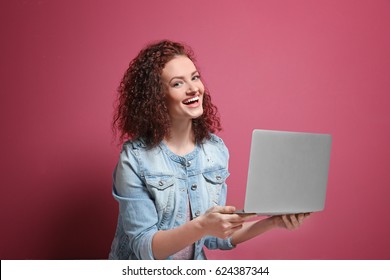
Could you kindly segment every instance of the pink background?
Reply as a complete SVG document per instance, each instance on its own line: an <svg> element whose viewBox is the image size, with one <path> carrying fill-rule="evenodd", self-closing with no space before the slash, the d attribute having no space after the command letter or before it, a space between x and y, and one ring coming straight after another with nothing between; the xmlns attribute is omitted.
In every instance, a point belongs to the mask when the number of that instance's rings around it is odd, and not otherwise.
<svg viewBox="0 0 390 280"><path fill-rule="evenodd" d="M326 210L313 215L299 231L275 230L241 245L233 251L207 252L210 259L390 259L389 199L390 195L390 109L390 1L360 1L347 0L235 1L171 1L0 1L1 152L0 259L84 259L107 258L116 223L117 205L111 195L111 174L118 156L118 149L112 142L110 127L115 90L128 63L147 42L165 38L187 42L195 50L202 73L222 116L224 130L221 134L231 153L228 203L241 208L243 204L251 131L255 128L323 132L333 134L333 141Z"/></svg>

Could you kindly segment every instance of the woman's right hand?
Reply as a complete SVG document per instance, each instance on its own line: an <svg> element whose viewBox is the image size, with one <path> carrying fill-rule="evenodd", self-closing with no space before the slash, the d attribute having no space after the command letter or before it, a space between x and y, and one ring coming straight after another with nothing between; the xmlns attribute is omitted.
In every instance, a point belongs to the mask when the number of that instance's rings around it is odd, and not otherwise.
<svg viewBox="0 0 390 280"><path fill-rule="evenodd" d="M198 218L197 218L201 227L204 232L204 235L208 235L213 236L224 239L230 237L233 233L242 228L242 224L249 218L234 213L236 209L234 206L214 206L208 210L202 215Z"/></svg>

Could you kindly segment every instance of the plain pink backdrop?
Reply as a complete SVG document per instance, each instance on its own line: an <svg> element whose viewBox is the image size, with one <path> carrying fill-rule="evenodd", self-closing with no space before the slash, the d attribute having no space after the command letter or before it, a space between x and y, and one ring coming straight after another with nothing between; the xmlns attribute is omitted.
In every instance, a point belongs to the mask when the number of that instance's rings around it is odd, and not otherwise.
<svg viewBox="0 0 390 280"><path fill-rule="evenodd" d="M390 259L390 227L388 215L390 211L390 148L390 2L385 0L361 1L346 0L236 1L185 1L181 0L149 1L13 1L0 2L1 154L0 259L84 259L107 258L117 220L117 204L111 196L111 174L118 156L118 148L113 144L110 125L116 88L128 63L147 42L166 38L186 42L194 48L202 74L222 117L224 131L220 133L231 152L228 203L239 207L243 206L251 131L256 128L332 133L333 141L326 210L313 215L299 231L275 230L239 246L233 251L208 251L209 259Z"/></svg>

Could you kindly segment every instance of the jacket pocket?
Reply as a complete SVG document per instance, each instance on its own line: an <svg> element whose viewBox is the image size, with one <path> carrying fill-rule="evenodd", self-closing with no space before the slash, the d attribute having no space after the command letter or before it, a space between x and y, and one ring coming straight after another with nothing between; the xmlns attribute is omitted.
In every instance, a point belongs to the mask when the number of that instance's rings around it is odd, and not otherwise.
<svg viewBox="0 0 390 280"><path fill-rule="evenodd" d="M173 188L175 181L173 175L146 175L145 178L147 188L151 196L155 203L158 212L166 212L173 207L174 188Z"/></svg>
<svg viewBox="0 0 390 280"><path fill-rule="evenodd" d="M219 201L223 185L224 185L226 180L230 174L227 169L219 169L219 170L204 172L203 175L206 181L206 185L209 196L209 201L210 205L208 206L214 206L219 204Z"/></svg>

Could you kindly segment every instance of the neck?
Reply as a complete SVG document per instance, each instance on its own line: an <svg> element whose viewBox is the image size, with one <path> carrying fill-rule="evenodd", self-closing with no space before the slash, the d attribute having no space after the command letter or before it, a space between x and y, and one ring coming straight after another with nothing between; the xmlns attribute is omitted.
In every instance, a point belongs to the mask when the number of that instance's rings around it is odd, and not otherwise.
<svg viewBox="0 0 390 280"><path fill-rule="evenodd" d="M189 153L194 149L195 145L195 137L194 133L192 129L192 120L189 120L189 122L172 122L169 136L165 137L165 141L167 145L171 150L171 151L180 156L183 156Z"/></svg>

